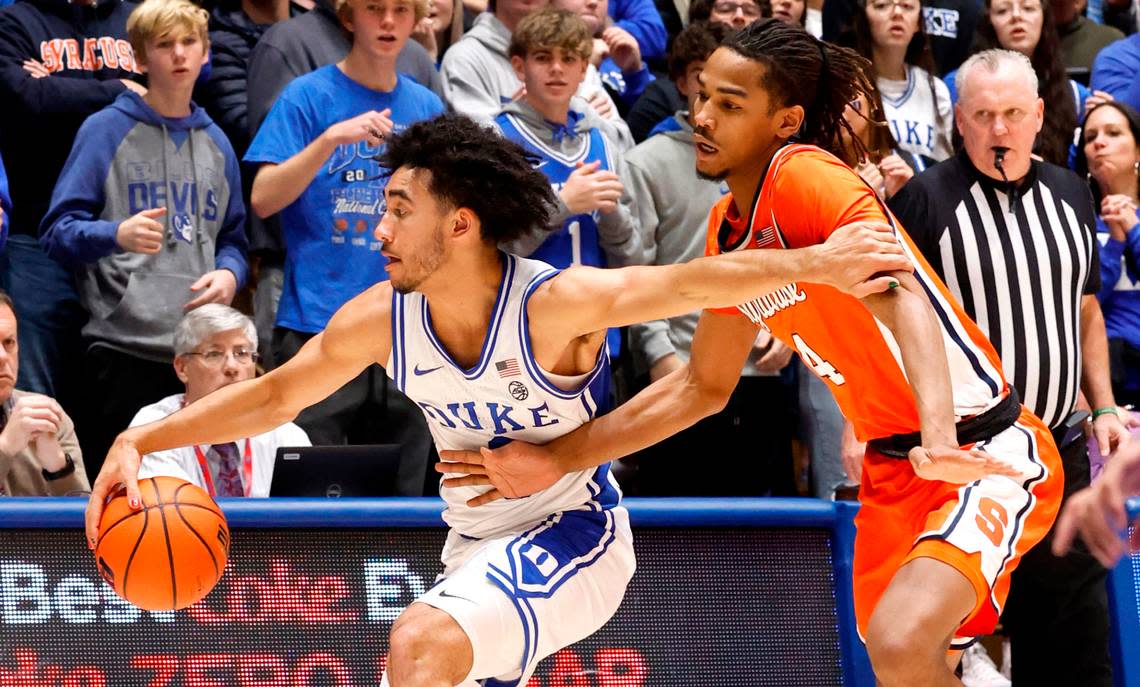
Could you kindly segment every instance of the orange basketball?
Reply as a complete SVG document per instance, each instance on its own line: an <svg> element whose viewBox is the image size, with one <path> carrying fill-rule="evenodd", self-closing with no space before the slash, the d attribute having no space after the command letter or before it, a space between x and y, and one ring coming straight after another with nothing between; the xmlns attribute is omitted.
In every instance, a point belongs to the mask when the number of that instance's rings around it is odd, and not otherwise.
<svg viewBox="0 0 1140 687"><path fill-rule="evenodd" d="M175 477L159 476L138 481L144 506L138 511L131 511L127 501L125 488L120 488L107 504L102 515L95 555L100 573L117 594L139 607L148 610L171 610L184 608L202 599L216 584L224 571L229 551L229 531L223 514L207 493L195 485Z"/></svg>

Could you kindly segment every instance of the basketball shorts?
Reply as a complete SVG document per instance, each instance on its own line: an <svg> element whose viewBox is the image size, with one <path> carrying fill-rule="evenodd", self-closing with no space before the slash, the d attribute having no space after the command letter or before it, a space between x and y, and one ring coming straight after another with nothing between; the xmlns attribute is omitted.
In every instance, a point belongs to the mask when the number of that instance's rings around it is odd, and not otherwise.
<svg viewBox="0 0 1140 687"><path fill-rule="evenodd" d="M1021 557L1049 532L1060 506L1064 481L1060 458L1050 431L1024 406L1016 423L999 433L972 446L1010 462L1022 471L1018 477L993 476L963 485L917 478L908 460L886 456L869 447L864 462L853 567L856 618L860 635L864 636L874 608L899 568L910 560L925 557L942 561L959 571L975 588L977 600L973 611L963 620L951 642L951 649L967 648L977 636L992 633L1008 594L1010 577Z"/></svg>
<svg viewBox="0 0 1140 687"><path fill-rule="evenodd" d="M444 572L441 581L416 601L448 613L465 632L473 647L473 666L461 687L511 687L525 685L541 659L594 633L615 614L636 567L627 510L618 506L610 510L582 510L557 512L524 533L488 540L468 540L452 530L443 551Z"/></svg>

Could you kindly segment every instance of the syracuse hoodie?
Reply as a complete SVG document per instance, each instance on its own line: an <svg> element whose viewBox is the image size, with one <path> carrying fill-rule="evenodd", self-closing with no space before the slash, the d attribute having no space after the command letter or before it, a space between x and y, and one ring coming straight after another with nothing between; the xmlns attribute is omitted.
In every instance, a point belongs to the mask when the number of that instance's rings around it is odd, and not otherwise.
<svg viewBox="0 0 1140 687"><path fill-rule="evenodd" d="M91 319L82 331L89 344L102 344L141 358L169 362L173 354L172 332L184 314L183 306L195 296L188 287L207 272L223 268L234 272L239 290L247 277L246 238L242 229L244 213L237 159L226 137L203 109L191 104L191 114L183 118L164 118L133 92L125 92L106 108L88 118L79 131L41 227L41 243L50 257L78 269L78 290ZM161 251L153 255L122 251L115 238L120 222L142 211L160 206L168 211L157 220L165 225L165 239Z"/></svg>
<svg viewBox="0 0 1140 687"><path fill-rule="evenodd" d="M71 147L76 131L87 117L110 104L126 88L120 80L137 76L139 69L126 33L126 19L137 3L103 0L91 6L60 0L23 0L0 10L0 120L0 153L12 174L10 191L14 204L10 227L11 234L34 236L47 209L53 186ZM21 66L27 58L42 62L51 75L36 79Z"/></svg>

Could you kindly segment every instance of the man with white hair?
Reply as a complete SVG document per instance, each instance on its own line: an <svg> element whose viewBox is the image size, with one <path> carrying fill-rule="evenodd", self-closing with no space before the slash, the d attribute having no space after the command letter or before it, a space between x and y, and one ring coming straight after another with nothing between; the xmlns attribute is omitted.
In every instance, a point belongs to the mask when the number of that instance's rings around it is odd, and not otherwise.
<svg viewBox="0 0 1140 687"><path fill-rule="evenodd" d="M997 349L1008 378L1023 402L1050 427L1062 456L1066 497L1090 482L1087 446L1082 429L1088 413L1076 410L1081 390L1092 408L1092 429L1105 455L1126 441L1128 434L1117 412L1110 382L1105 324L1096 296L1100 280L1092 197L1086 185L1072 171L1031 158L1033 143L1043 123L1044 106L1033 67L1025 56L1008 50L987 50L970 57L958 71L955 121L963 140L963 151L911 180L888 203L922 253ZM1025 555L1013 576L1002 623L1012 639L1013 685L1111 686L1105 572L1085 548L1056 559L1045 542ZM1018 527L1019 514L1008 513L1007 527Z"/></svg>
<svg viewBox="0 0 1140 687"><path fill-rule="evenodd" d="M175 372L185 386L185 393L169 396L140 410L131 423L132 427L159 420L227 385L251 379L255 376L258 338L254 324L248 317L227 305L207 304L192 311L182 318L174 334ZM301 428L290 422L262 434L231 443L184 447L147 454L142 460L139 476L171 475L185 479L208 491L211 496L239 496L268 497L277 447L310 446L309 438Z"/></svg>

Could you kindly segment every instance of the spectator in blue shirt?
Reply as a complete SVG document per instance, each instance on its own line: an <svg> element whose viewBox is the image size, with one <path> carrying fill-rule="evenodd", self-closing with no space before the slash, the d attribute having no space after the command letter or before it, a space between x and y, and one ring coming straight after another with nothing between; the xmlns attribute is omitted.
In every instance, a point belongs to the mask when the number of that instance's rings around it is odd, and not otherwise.
<svg viewBox="0 0 1140 687"><path fill-rule="evenodd" d="M1134 34L1104 47L1097 56L1093 64L1090 81L1091 88L1096 91L1103 91L1134 109L1140 110L1140 79L1136 79L1140 71L1140 34Z"/></svg>
<svg viewBox="0 0 1140 687"><path fill-rule="evenodd" d="M644 59L655 59L664 57L666 53L666 30L660 14L652 0L613 0L609 7L609 14L616 25L631 34L637 41Z"/></svg>
<svg viewBox="0 0 1140 687"><path fill-rule="evenodd" d="M387 278L381 244L372 235L384 212L383 194L387 172L376 160L388 137L417 122L443 113L443 103L432 91L396 70L396 60L418 22L428 15L428 0L338 0L337 13L345 29L352 34L352 46L346 58L294 79L281 93L252 142L245 160L260 165L253 183L251 205L258 217L279 213L285 245L284 285L275 323L273 350L278 365L290 360L305 342L324 329L335 310L374 284ZM316 444L397 443L403 446L404 462L397 490L404 495L421 495L431 443L421 412L389 383L382 369L375 365L328 398L303 412L296 420Z"/></svg>

